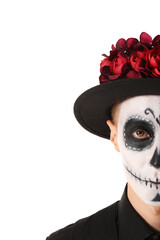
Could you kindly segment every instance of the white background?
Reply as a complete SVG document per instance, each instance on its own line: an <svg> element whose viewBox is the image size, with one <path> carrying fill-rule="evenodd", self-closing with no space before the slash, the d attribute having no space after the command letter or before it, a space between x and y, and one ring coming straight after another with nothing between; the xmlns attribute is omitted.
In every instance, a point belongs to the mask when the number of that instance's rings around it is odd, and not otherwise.
<svg viewBox="0 0 160 240"><path fill-rule="evenodd" d="M98 211L121 198L126 181L123 171L120 154L116 151L110 141L96 136L88 132L79 125L73 114L73 105L76 99L81 93L89 88L99 84L99 66L103 53L108 54L111 48L111 44L115 44L119 38L139 37L140 33L144 31L149 33L153 37L160 33L159 26L159 1L123 1L84 0L78 1L74 0L28 0L16 1L1 0L0 5L0 239L6 240L11 239L22 240L43 240L54 231Z"/></svg>

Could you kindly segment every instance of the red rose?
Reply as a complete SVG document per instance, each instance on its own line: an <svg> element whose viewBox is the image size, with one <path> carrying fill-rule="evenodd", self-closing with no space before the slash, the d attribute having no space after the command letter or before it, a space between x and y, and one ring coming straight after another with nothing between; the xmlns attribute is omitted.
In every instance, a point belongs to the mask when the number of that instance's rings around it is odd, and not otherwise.
<svg viewBox="0 0 160 240"><path fill-rule="evenodd" d="M133 69L138 70L140 66L141 67L144 67L145 65L145 54L146 56L145 52L137 51L133 53L130 58L129 61Z"/></svg>
<svg viewBox="0 0 160 240"><path fill-rule="evenodd" d="M119 75L122 73L122 67L125 66L123 65L127 63L127 59L123 57L122 57L120 53L119 52L115 58L114 57L112 61L111 70L112 74Z"/></svg>
<svg viewBox="0 0 160 240"><path fill-rule="evenodd" d="M159 77L160 77L160 45L155 46L152 50L148 50L146 54L147 61L146 65L146 69L150 70L154 76Z"/></svg>
<svg viewBox="0 0 160 240"><path fill-rule="evenodd" d="M113 55L112 57L110 56L110 61L108 56L106 56L106 58L102 60L100 66L100 70L101 74L99 79L100 81L100 83L106 82L111 80L115 80L116 79L121 75L123 66L126 64L127 60L126 58L121 55L123 53L119 53L116 51L112 51L112 54L110 55Z"/></svg>
<svg viewBox="0 0 160 240"><path fill-rule="evenodd" d="M104 67L105 66L111 66L111 64L112 66L111 61L108 60L108 57L107 57L101 61L100 68Z"/></svg>
<svg viewBox="0 0 160 240"><path fill-rule="evenodd" d="M136 70L131 70L126 74L126 78L142 78L142 77L140 73L135 71Z"/></svg>

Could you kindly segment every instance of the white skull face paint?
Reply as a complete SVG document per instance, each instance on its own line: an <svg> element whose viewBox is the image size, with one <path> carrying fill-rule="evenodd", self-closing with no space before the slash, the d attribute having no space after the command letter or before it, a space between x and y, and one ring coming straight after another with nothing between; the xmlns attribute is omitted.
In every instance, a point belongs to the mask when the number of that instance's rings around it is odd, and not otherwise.
<svg viewBox="0 0 160 240"><path fill-rule="evenodd" d="M119 109L118 124L118 143L121 154L123 160L125 172L129 183L138 196L146 203L155 206L160 206L160 95L144 95L130 98L122 102Z"/></svg>

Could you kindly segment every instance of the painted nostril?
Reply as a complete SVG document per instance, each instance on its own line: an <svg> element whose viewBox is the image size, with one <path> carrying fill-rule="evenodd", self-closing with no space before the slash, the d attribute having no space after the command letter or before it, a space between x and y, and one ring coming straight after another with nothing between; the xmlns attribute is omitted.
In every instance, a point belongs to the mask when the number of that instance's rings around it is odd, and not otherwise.
<svg viewBox="0 0 160 240"><path fill-rule="evenodd" d="M150 162L151 165L156 168L160 168L160 155L158 154L157 147Z"/></svg>

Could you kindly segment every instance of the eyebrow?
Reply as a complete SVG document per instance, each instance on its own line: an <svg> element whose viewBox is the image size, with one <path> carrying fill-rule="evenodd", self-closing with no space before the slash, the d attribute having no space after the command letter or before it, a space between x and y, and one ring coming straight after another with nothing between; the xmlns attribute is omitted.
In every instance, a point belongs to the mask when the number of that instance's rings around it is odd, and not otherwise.
<svg viewBox="0 0 160 240"><path fill-rule="evenodd" d="M146 108L144 112L147 116L150 112L158 124L159 126L160 124L160 114L158 118L156 117L155 116L154 111L150 108Z"/></svg>

